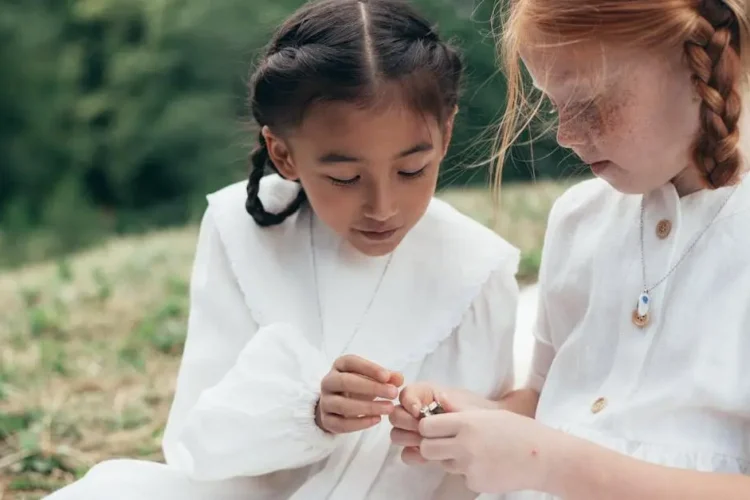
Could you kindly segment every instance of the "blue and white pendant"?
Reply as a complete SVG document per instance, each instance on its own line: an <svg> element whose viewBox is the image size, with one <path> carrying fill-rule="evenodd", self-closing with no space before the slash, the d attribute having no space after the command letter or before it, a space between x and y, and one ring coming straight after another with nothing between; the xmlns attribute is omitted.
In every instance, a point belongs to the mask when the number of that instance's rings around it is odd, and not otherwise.
<svg viewBox="0 0 750 500"><path fill-rule="evenodd" d="M635 325L642 328L649 324L649 312L651 304L651 299L647 291L643 291L638 298L637 306L633 312L632 320Z"/></svg>

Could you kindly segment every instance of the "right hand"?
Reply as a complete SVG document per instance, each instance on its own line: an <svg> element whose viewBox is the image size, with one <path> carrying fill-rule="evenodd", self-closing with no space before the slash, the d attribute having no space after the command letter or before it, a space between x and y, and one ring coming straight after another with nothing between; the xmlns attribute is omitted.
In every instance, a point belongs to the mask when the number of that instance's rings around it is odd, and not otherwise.
<svg viewBox="0 0 750 500"><path fill-rule="evenodd" d="M363 430L377 425L384 415L390 415L395 407L393 400L398 397L398 389L404 382L403 376L399 373L388 370L372 362L355 355L344 355L335 361L331 370L321 381L321 395L316 408L315 422L322 430L334 434L349 433ZM375 400L380 398L385 400Z"/></svg>

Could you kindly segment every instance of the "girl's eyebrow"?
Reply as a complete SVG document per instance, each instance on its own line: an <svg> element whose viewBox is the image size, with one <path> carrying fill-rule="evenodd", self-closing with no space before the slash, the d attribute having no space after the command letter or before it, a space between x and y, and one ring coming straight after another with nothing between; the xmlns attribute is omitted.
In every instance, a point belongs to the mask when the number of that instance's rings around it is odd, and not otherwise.
<svg viewBox="0 0 750 500"><path fill-rule="evenodd" d="M420 142L414 146L404 151L397 155L394 159L399 159L404 158L417 153L425 152L433 150L433 144L426 142Z"/></svg>
<svg viewBox="0 0 750 500"><path fill-rule="evenodd" d="M318 158L318 162L327 164L350 163L359 163L363 161L361 158L338 152L330 152ZM400 159L417 153L430 151L433 149L433 145L428 142L421 142L397 154L393 159Z"/></svg>

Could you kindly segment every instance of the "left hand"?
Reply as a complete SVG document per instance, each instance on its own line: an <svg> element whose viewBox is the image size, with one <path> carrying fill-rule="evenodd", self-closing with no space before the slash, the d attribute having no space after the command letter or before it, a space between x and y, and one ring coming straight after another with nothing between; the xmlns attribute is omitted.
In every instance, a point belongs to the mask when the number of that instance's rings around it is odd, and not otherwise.
<svg viewBox="0 0 750 500"><path fill-rule="evenodd" d="M554 439L558 436L553 430L530 418L502 410L477 410L431 416L420 421L419 431L423 439L420 445L421 456L428 461L438 461L447 472L465 476L468 489L478 493L503 493L522 490L534 490L543 491L543 483L547 477L548 452L555 449ZM544 443L544 450L539 449Z"/></svg>

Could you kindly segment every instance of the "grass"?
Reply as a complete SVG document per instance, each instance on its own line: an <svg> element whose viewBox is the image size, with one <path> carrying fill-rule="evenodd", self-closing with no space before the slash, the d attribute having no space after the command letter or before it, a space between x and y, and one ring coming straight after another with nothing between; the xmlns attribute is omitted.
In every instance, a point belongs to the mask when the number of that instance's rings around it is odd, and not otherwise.
<svg viewBox="0 0 750 500"><path fill-rule="evenodd" d="M113 240L103 246L63 260L36 265L0 275L0 481L0 500L37 499L79 477L96 462L113 457L135 457L148 460L161 460L160 439L170 405L182 349L188 310L188 282L198 228L191 227L180 230L161 232L142 237ZM485 190L446 191L441 196L462 211L497 229L501 234L524 251L520 279L532 281L538 266L548 210L565 186L551 182L507 187L503 191L501 216L494 224L491 198Z"/></svg>

